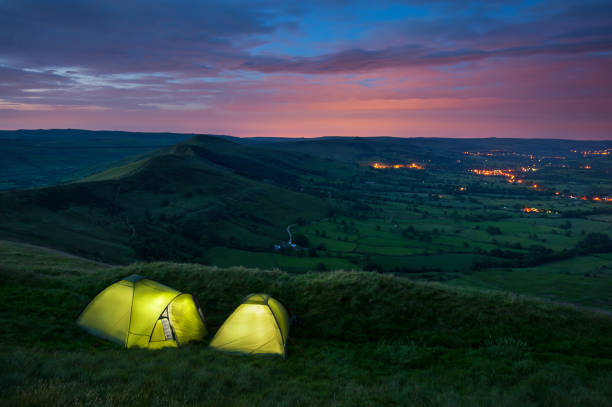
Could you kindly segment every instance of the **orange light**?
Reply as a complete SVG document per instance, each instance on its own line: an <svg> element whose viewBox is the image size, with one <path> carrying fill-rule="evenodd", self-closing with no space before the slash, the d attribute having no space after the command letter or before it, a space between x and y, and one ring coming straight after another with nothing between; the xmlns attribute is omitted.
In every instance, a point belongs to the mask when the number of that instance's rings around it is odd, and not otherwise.
<svg viewBox="0 0 612 407"><path fill-rule="evenodd" d="M529 213L533 212L538 213L542 211L541 209L537 208L530 207L526 207L521 210L524 212Z"/></svg>
<svg viewBox="0 0 612 407"><path fill-rule="evenodd" d="M377 162L373 162L375 163L370 164L370 166L376 169L386 169L391 168L395 169L406 168L416 169L420 170L424 169L424 166L415 163L405 164L385 164Z"/></svg>
<svg viewBox="0 0 612 407"><path fill-rule="evenodd" d="M558 195L556 196L560 195L560 192L557 191L556 193L555 191L555 195Z"/></svg>

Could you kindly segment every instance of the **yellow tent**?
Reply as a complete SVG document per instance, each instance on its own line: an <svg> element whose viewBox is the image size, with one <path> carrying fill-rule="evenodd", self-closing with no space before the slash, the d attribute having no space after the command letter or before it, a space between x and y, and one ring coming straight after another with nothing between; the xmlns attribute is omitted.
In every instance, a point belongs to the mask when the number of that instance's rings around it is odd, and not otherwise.
<svg viewBox="0 0 612 407"><path fill-rule="evenodd" d="M290 321L288 312L280 302L266 294L251 294L243 300L242 304L231 314L219 329L210 344L213 348L224 351L248 354L258 354L286 356L286 342L288 338Z"/></svg>
<svg viewBox="0 0 612 407"><path fill-rule="evenodd" d="M131 275L111 285L99 293L80 314L77 320L79 326L92 334L130 348L135 347L154 349L166 347L177 347L193 340L202 340L207 333L202 312L195 298L190 294L185 294L166 286L138 275Z"/></svg>

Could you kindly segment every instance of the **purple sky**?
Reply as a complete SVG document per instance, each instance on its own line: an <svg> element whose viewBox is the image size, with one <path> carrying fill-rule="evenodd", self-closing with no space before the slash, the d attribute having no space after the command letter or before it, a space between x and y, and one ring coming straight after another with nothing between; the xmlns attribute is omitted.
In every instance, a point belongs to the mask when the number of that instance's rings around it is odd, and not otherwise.
<svg viewBox="0 0 612 407"><path fill-rule="evenodd" d="M310 137L322 136L501 137L612 139L612 4L608 1L374 1L354 2L339 0L292 2L262 1L0 0L0 129L35 128L73 128L216 133L247 136Z"/></svg>

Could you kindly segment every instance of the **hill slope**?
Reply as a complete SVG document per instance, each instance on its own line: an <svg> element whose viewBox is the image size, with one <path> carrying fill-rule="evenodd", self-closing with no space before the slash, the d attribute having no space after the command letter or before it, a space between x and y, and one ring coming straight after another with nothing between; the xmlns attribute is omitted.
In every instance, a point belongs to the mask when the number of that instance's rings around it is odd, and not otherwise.
<svg viewBox="0 0 612 407"><path fill-rule="evenodd" d="M0 193L0 236L37 243L45 243L57 248L67 249L89 257L115 262L127 262L136 259L184 259L199 260L204 248L216 245L270 250L273 244L286 236L285 226L298 220L324 217L328 206L320 199L287 189L292 185L292 179L307 172L300 164L299 154L288 154L272 163L270 153L254 150L214 137L201 136L181 144L155 152L136 162L86 178L81 182L33 190Z"/></svg>
<svg viewBox="0 0 612 407"><path fill-rule="evenodd" d="M612 399L612 317L554 303L498 293L454 289L435 284L419 283L375 273L339 272L296 276L277 271L264 271L239 268L225 269L194 265L169 263L137 264L109 269L103 265L78 263L73 257L0 241L0 254L6 260L1 267L0 301L2 322L0 359L4 368L0 374L5 387L5 401L9 404L123 404L131 402L173 405L196 404L240 406L264 405L347 406L359 404L374 405L582 405L589 406L608 405ZM281 300L301 318L301 324L292 327L288 360L233 356L214 352L202 344L160 351L125 350L91 336L77 328L74 320L84 305L110 282L132 273L140 273L175 288L198 295L213 331L248 292L268 292Z"/></svg>
<svg viewBox="0 0 612 407"><path fill-rule="evenodd" d="M94 131L67 129L55 129L53 130L34 130L0 131L0 163L0 190L30 188L46 186L73 181L80 178L133 159L138 156L149 153L154 150L181 142L193 136L188 134L160 133L143 133L112 131Z"/></svg>

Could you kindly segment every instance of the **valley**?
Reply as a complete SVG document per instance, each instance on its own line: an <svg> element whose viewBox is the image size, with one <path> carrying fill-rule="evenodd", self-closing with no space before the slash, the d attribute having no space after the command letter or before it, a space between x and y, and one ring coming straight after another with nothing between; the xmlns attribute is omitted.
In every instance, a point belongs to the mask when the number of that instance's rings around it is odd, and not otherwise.
<svg viewBox="0 0 612 407"><path fill-rule="evenodd" d="M489 139L478 140L372 139L255 140L210 136L195 136L174 146L166 147L74 182L44 188L0 193L1 220L0 238L45 245L107 263L165 260L200 263L225 267L238 266L278 269L301 274L308 271L365 270L421 280L513 291L612 311L612 297L606 287L612 287L612 247L611 164L609 155L589 153L608 149L606 142L585 142ZM288 225L292 225L292 239L297 247L286 245ZM582 293L556 288L561 283L569 287L581 287Z"/></svg>

